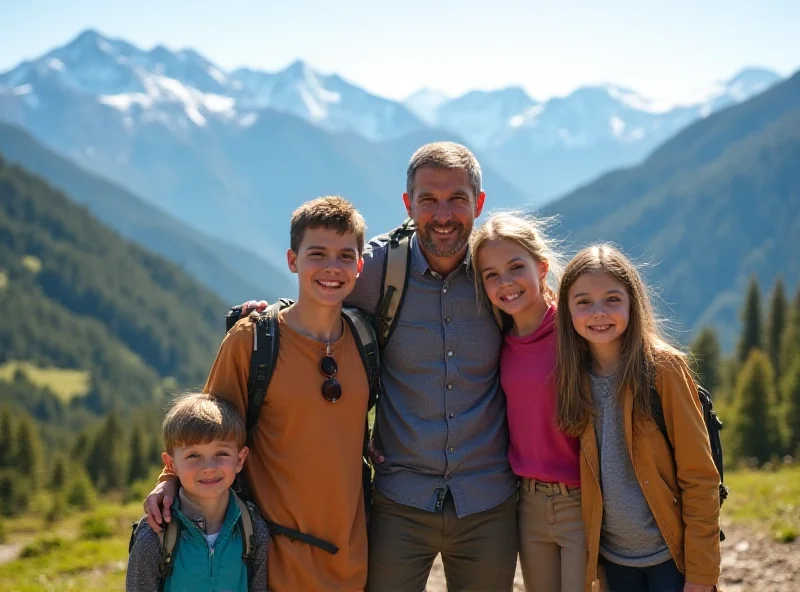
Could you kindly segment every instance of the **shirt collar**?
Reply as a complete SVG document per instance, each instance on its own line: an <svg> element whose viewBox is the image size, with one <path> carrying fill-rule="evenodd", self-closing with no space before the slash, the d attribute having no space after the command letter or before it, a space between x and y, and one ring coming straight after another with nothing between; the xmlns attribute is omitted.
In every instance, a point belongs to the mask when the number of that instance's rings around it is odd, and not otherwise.
<svg viewBox="0 0 800 592"><path fill-rule="evenodd" d="M427 272L434 273L429 264L420 246L418 237L416 231L410 239L411 245L411 257L412 263L420 273L424 274ZM470 278L471 276L471 263L469 250L467 250L466 256L459 267L465 271Z"/></svg>

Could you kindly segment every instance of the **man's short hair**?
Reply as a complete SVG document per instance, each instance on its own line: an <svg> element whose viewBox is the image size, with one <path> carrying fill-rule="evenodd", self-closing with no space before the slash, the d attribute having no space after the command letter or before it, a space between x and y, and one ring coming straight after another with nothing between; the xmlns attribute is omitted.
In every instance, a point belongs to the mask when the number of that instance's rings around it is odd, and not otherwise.
<svg viewBox="0 0 800 592"><path fill-rule="evenodd" d="M413 185L417 171L421 168L426 167L445 169L461 169L465 171L476 196L482 192L482 174L480 165L477 159L467 147L454 142L437 142L427 144L419 148L411 157L407 170L407 185L406 190L410 198L413 196Z"/></svg>
<svg viewBox="0 0 800 592"><path fill-rule="evenodd" d="M353 233L356 237L358 253L362 255L365 240L366 224L363 217L351 202L337 195L328 195L306 202L293 212L290 227L290 246L293 252L297 253L307 230L318 228L324 228L334 230L343 235L349 232Z"/></svg>
<svg viewBox="0 0 800 592"><path fill-rule="evenodd" d="M166 451L171 455L175 448L207 443L217 440L226 442L235 441L239 450L245 446L246 438L246 429L243 419L227 401L205 393L192 393L179 396L170 407L161 426Z"/></svg>

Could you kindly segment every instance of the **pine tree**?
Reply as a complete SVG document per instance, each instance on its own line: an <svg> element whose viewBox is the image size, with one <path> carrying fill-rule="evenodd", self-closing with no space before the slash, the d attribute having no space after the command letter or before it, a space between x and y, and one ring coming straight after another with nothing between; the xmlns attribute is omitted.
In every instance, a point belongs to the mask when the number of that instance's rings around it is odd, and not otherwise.
<svg viewBox="0 0 800 592"><path fill-rule="evenodd" d="M132 483L147 476L150 465L148 461L145 449L142 432L138 424L133 429L130 440L129 451L130 449L130 456L128 472L128 482Z"/></svg>
<svg viewBox="0 0 800 592"><path fill-rule="evenodd" d="M29 479L31 485L34 489L40 484L40 480L42 467L42 446L35 427L29 418L25 417L19 421L17 429L17 450L14 468Z"/></svg>
<svg viewBox="0 0 800 592"><path fill-rule="evenodd" d="M789 369L783 378L781 386L783 416L785 421L785 432L784 439L786 451L792 454L800 453L800 357L795 362Z"/></svg>
<svg viewBox="0 0 800 592"><path fill-rule="evenodd" d="M60 491L64 486L67 479L67 464L65 458L59 454L55 459L51 473L49 486L52 491Z"/></svg>
<svg viewBox="0 0 800 592"><path fill-rule="evenodd" d="M761 350L753 350L738 377L735 394L735 420L731 437L733 457L741 459L755 457L761 462L765 462L774 454L779 453L780 441L775 410L774 375L768 358Z"/></svg>
<svg viewBox="0 0 800 592"><path fill-rule="evenodd" d="M783 280L779 276L775 283L770 300L764 343L766 352L773 366L775 373L776 384L780 384L781 371L780 364L780 353L782 341L782 335L786 327L787 321L787 303Z"/></svg>
<svg viewBox="0 0 800 592"><path fill-rule="evenodd" d="M800 358L800 286L792 302L791 309L787 316L789 317L782 335L782 340L780 358L781 373L784 374L792 367L796 359Z"/></svg>
<svg viewBox="0 0 800 592"><path fill-rule="evenodd" d="M13 466L16 449L16 445L14 435L14 427L12 423L10 410L6 406L0 415L0 469L7 468Z"/></svg>
<svg viewBox="0 0 800 592"><path fill-rule="evenodd" d="M742 334L737 349L737 358L742 365L748 358L752 350L757 348L761 348L762 338L761 303L761 295L760 288L754 276L750 281L742 314L743 327Z"/></svg>
<svg viewBox="0 0 800 592"><path fill-rule="evenodd" d="M78 435L72 447L71 454L71 458L76 462L83 464L87 463L87 460L91 445L91 440L86 431L81 431Z"/></svg>
<svg viewBox="0 0 800 592"><path fill-rule="evenodd" d="M87 458L86 465L89 475L100 491L106 491L114 489L120 489L125 485L124 468L122 457L122 441L121 426L119 421L114 413L109 413L105 422L93 441Z"/></svg>
<svg viewBox="0 0 800 592"><path fill-rule="evenodd" d="M697 335L690 348L695 361L695 370L701 384L714 395L717 391L721 383L721 359L720 346L717 337L716 331L711 327L704 327Z"/></svg>

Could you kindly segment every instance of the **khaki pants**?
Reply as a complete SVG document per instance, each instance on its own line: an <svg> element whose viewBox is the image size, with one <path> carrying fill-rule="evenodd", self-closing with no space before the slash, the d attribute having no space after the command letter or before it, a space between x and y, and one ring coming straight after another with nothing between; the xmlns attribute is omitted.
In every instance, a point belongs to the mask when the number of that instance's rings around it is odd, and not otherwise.
<svg viewBox="0 0 800 592"><path fill-rule="evenodd" d="M461 518L457 517L452 496L448 494L441 512L431 512L397 503L376 490L369 525L369 564L367 590L371 592L419 592L424 590L434 559L441 552L448 592L472 591L479 592L510 592L513 587L517 556L517 493L494 508Z"/></svg>
<svg viewBox="0 0 800 592"><path fill-rule="evenodd" d="M580 489L571 489L568 494L536 491L534 480L523 479L520 488L520 497L518 508L519 550L521 567L527 592L579 592L584 589L587 558L587 550L585 532L581 514Z"/></svg>

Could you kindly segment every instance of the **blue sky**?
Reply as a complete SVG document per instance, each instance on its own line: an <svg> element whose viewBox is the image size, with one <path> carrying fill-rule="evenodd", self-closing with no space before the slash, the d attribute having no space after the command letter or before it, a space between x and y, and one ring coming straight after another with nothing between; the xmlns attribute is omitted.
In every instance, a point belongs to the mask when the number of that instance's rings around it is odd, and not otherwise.
<svg viewBox="0 0 800 592"><path fill-rule="evenodd" d="M579 86L607 81L627 86L653 98L674 102L749 65L767 66L786 76L800 67L800 2L793 0L711 0L656 2L624 0L543 1L531 0L404 0L400 2L368 0L229 0L139 0L135 2L6 0L0 14L0 71L66 42L88 26L147 48L160 43L174 49L192 47L224 68L248 66L274 71L300 57L324 72L336 72L373 92L399 99L422 87L431 87L455 96L468 90L520 85L538 100L565 94Z"/></svg>

